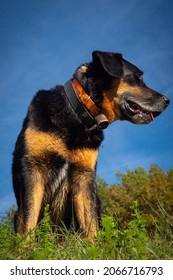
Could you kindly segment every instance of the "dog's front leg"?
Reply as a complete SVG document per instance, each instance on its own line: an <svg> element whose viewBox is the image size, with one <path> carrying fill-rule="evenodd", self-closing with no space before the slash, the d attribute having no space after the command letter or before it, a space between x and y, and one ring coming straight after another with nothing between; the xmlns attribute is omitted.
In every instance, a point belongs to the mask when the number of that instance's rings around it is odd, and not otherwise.
<svg viewBox="0 0 173 280"><path fill-rule="evenodd" d="M21 205L19 210L17 227L17 231L21 234L26 234L30 233L34 236L34 231L37 224L40 213L42 203L44 194L44 187L43 176L38 170L32 169L32 171L25 171L25 179L24 177L25 185L24 183L25 189L21 195ZM28 234L28 238L29 240L29 236Z"/></svg>
<svg viewBox="0 0 173 280"><path fill-rule="evenodd" d="M97 201L98 201L96 188L95 181L95 171L78 170L77 168L73 168L71 179L72 197L74 206L75 216L77 218L77 222L84 235L87 236L92 240L96 234L96 231L99 225L98 218L98 209Z"/></svg>

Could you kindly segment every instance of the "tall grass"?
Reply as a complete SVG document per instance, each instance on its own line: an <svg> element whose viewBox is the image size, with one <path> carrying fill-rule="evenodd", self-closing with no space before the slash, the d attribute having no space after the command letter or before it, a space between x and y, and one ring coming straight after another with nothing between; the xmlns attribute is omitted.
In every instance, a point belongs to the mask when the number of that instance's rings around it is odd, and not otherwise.
<svg viewBox="0 0 173 280"><path fill-rule="evenodd" d="M32 259L36 260L45 259L67 259L71 260L86 259L102 259L106 260L111 259L173 259L173 235L167 222L166 235L165 232L165 224L164 227L164 234L162 228L158 228L152 235L146 230L145 222L139 210L137 202L132 206L133 214L133 218L125 229L119 228L113 217L109 216L102 217L102 229L98 231L98 235L93 242L84 237L78 232L68 231L64 228L60 234L59 234L52 230L50 218L48 213L48 209L45 209L45 214L41 225L36 228L36 234L37 238L33 238L31 233L31 237L28 242L27 236L21 236L14 233L8 221L5 221L0 224L0 259L23 259L28 260Z"/></svg>

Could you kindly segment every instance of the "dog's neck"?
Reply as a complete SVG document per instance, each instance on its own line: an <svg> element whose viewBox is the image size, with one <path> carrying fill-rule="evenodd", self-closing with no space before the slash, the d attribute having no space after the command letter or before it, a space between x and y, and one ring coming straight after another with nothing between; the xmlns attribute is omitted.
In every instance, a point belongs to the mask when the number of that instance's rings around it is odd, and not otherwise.
<svg viewBox="0 0 173 280"><path fill-rule="evenodd" d="M92 99L86 92L77 79L72 79L74 80L69 80L65 85L64 87L67 98L73 109L78 116L84 124L89 130L98 129L104 129L109 125L109 121L106 117L97 106Z"/></svg>

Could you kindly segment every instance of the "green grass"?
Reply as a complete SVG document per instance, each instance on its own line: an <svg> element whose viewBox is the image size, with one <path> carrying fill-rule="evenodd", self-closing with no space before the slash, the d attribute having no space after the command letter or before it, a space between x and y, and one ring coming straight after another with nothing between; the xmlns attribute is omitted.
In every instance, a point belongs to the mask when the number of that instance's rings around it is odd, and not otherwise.
<svg viewBox="0 0 173 280"><path fill-rule="evenodd" d="M136 203L132 206L133 214L132 219L128 224L126 228L119 228L113 217L109 216L102 217L102 230L98 230L98 235L92 243L88 238L83 238L81 234L77 232L68 231L64 228L60 235L52 231L50 219L47 208L45 212L44 218L41 224L36 230L37 240L32 238L27 242L27 236L22 236L15 234L11 228L10 222L7 220L0 224L0 259L38 260L47 259L59 259L63 260L67 259L72 260L95 259L99 260L118 259L134 259L173 259L173 235L167 223L167 229L158 228L154 233L150 234L145 227L145 222L138 208L138 204Z"/></svg>

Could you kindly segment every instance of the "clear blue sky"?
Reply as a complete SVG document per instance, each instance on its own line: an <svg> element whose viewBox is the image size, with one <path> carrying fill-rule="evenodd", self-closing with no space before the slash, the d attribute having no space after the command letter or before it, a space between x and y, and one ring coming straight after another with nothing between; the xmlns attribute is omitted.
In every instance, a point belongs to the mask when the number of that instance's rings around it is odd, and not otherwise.
<svg viewBox="0 0 173 280"><path fill-rule="evenodd" d="M129 60L143 70L146 84L165 95L172 100L173 84L173 0L147 0L143 1L137 0L91 0L84 1L78 0L68 0L64 1L54 0L0 0L0 62L1 69L0 82L0 212L8 209L15 201L12 189L11 174L11 168L12 154L17 136L19 132L29 104L36 91L40 89L48 89L58 84L64 84L72 75L76 67L82 63L91 61L91 51L96 50L118 52L122 53L125 59ZM111 125L105 132L105 139L100 150L98 169L98 175L111 183L116 182L115 171L125 172L126 168L133 169L139 166L149 169L151 163L155 163L165 170L169 170L173 165L173 101L165 112L150 125L139 126L119 121Z"/></svg>

